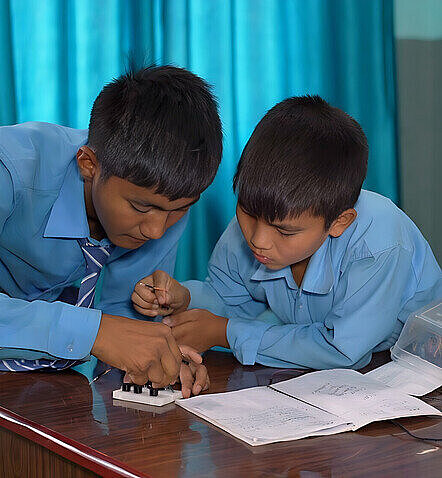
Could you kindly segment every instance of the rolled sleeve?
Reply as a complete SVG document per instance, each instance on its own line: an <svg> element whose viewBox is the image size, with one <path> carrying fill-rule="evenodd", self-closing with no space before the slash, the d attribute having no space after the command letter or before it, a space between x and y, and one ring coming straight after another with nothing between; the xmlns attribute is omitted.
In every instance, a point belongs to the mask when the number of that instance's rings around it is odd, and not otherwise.
<svg viewBox="0 0 442 478"><path fill-rule="evenodd" d="M268 309L257 317L255 320L250 320L232 319L228 321L227 330L227 339L232 350L236 358L244 365L253 365L256 361L257 354L263 337L270 328L281 323L277 317L272 311Z"/></svg>

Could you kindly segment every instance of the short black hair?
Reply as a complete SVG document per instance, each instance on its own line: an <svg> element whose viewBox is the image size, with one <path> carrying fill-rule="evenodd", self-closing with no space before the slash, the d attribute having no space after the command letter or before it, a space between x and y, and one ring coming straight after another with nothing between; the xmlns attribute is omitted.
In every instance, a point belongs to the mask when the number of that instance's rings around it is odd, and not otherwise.
<svg viewBox="0 0 442 478"><path fill-rule="evenodd" d="M198 76L184 69L168 65L147 67L135 72L129 71L105 86L96 99L91 112L88 143L95 153L101 168L101 179L117 176L139 186L150 188L155 187L155 192L166 196L170 200L199 195L214 179L222 154L222 130L216 101L208 84Z"/></svg>
<svg viewBox="0 0 442 478"><path fill-rule="evenodd" d="M366 137L360 125L350 116L341 110L331 106L320 96L307 96L288 98L270 109L258 124L245 147L241 156L234 179L233 186L238 195L238 203L248 214L265 219L269 222L281 221L288 217L295 218L305 212L324 217L326 230L341 212L354 206L358 198L367 171L368 145Z"/></svg>

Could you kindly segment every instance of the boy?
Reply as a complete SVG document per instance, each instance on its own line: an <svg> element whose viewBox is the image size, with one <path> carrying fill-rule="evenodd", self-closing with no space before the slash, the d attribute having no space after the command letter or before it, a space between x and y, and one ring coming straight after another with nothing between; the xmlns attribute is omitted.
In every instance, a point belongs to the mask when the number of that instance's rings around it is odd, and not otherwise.
<svg viewBox="0 0 442 478"><path fill-rule="evenodd" d="M329 105L318 96L289 98L270 110L258 124L242 154L234 181L234 188L238 195L236 218L230 224L216 246L210 261L208 277L205 282L191 281L182 286L161 271L142 280L169 291L156 293L157 305L153 294L137 286L132 297L136 310L147 315L163 310L162 304L169 303L177 313L185 307L209 309L183 312L163 319L170 326L177 342L192 345L201 351L216 345L230 347L240 362L248 365L257 362L269 366L323 369L337 367L361 368L369 362L373 352L388 349L396 340L409 314L442 295L440 269L427 243L411 220L388 199L361 189L366 173L368 150L366 138L358 123L342 111Z"/></svg>
<svg viewBox="0 0 442 478"><path fill-rule="evenodd" d="M192 389L196 394L209 383L204 365L182 365L182 355L168 327L162 324L130 319L145 319L132 310L130 296L135 282L145 271L160 268L173 273L177 244L186 224L188 210L212 181L216 173L222 153L222 133L216 103L205 81L186 70L166 66L148 68L124 75L105 86L93 104L89 130L79 130L43 123L28 123L0 128L0 347L0 369L15 371L69 367L91 354L111 365L127 371L133 383L143 384L150 379L158 388L173 382L181 369L184 395L189 395L195 373L198 378ZM94 306L95 286L104 264L101 300ZM199 355L187 350L194 362L201 362ZM79 289L70 287L79 279L82 283ZM67 301L78 306L69 305L56 299Z"/></svg>

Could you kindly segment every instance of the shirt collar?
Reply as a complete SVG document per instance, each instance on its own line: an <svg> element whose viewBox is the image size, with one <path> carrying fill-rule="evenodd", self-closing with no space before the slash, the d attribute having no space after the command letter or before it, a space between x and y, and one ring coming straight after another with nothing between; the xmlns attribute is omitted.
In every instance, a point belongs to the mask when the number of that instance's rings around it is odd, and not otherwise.
<svg viewBox="0 0 442 478"><path fill-rule="evenodd" d="M330 292L334 284L334 275L331 254L331 243L332 239L329 235L321 246L311 257L304 276L302 285L303 290L313 293L322 294L326 294Z"/></svg>
<svg viewBox="0 0 442 478"><path fill-rule="evenodd" d="M75 158L68 165L67 171L57 198L52 207L43 237L64 238L81 238L88 237L90 233L85 206L83 181L80 175Z"/></svg>
<svg viewBox="0 0 442 478"><path fill-rule="evenodd" d="M333 286L334 282L334 276L332 264L330 246L331 239L329 235L321 246L311 257L305 273L302 285L302 289L308 292L320 294L325 294L329 293ZM251 280L263 281L282 278L286 280L288 287L292 289L298 289L293 277L290 265L280 270L272 270L267 268L264 264L260 264L256 272L252 275Z"/></svg>

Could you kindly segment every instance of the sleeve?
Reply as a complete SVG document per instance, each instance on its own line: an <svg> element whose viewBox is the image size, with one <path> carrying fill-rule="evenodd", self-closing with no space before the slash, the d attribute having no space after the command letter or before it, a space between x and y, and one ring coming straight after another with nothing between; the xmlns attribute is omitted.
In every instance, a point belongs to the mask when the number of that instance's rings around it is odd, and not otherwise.
<svg viewBox="0 0 442 478"><path fill-rule="evenodd" d="M279 324L263 323L260 316L255 321L229 320L227 330L228 340L236 356L243 364L250 365L256 362L267 366L304 367L318 369L341 367L361 368L370 361L373 348L391 335L400 312L405 286L410 279L411 263L411 253L399 247L381 253L375 258L361 259L350 264L340 278L336 288L334 305L323 320L307 324ZM257 323L259 331L258 338L256 331Z"/></svg>
<svg viewBox="0 0 442 478"><path fill-rule="evenodd" d="M3 348L32 350L42 352L58 358L80 360L89 354L97 335L101 319L101 314L100 310L80 308L60 302L33 301L29 302L21 299L11 298L5 294L0 294L0 346ZM7 353L8 358L15 358L19 356L12 351Z"/></svg>
<svg viewBox="0 0 442 478"><path fill-rule="evenodd" d="M41 301L34 301L30 302L20 299L12 298L1 292L1 276L0 278L0 344L2 357L12 358L21 357L20 349L32 350L56 357L68 359L81 359L89 354L94 342L101 321L101 311L81 309L59 302L52 303ZM2 162L0 162L0 238L5 223L12 214L14 206L14 190L12 178ZM77 325L81 322L82 326Z"/></svg>
<svg viewBox="0 0 442 478"><path fill-rule="evenodd" d="M247 288L240 272L244 273L249 266L245 258L249 256L242 254L241 244L238 240L238 232L235 223L231 223L219 240L214 249L208 265L208 275L204 282L194 280L184 282L183 285L189 289L192 298L188 308L199 308L206 309L217 315L229 318L248 319L253 319L266 309L266 304L254 299Z"/></svg>

